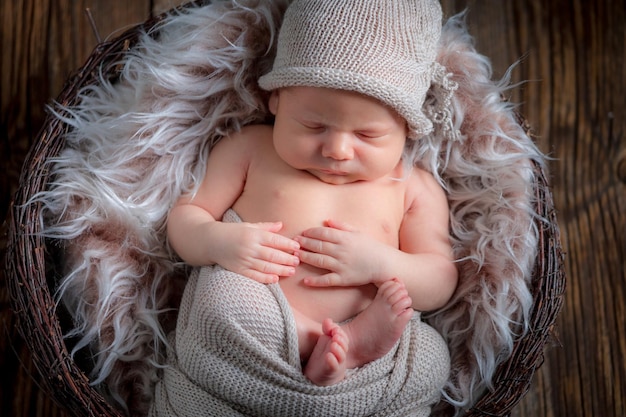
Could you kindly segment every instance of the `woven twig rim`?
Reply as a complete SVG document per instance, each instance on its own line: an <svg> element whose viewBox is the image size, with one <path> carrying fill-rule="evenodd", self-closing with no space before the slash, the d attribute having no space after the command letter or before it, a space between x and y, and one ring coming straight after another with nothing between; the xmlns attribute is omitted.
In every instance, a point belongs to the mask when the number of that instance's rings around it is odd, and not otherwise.
<svg viewBox="0 0 626 417"><path fill-rule="evenodd" d="M33 362L41 377L42 386L58 405L77 417L92 416L123 417L122 413L111 405L89 382L88 378L71 357L66 347L54 299L49 288L46 275L48 258L45 240L40 236L43 226L40 222L41 205L27 203L36 193L46 189L50 176L47 163L49 158L57 156L65 145L64 136L70 128L55 117L48 117L24 163L20 178L20 185L10 208L6 262L7 282L13 310L17 319L17 328L32 353ZM470 416L507 416L528 391L534 373L542 365L544 347L549 339L557 316L561 308L565 284L565 278L559 232L552 197L545 173L537 164L535 170L536 213L545 221L537 219L540 241L538 257L532 282L532 290L535 301L530 318L530 331L516 342L511 358L501 365L494 376L494 390L485 394L465 415ZM101 73L114 78L118 75L117 64L129 48L133 47L141 34L151 29L164 18L162 14L128 30L113 40L99 44L82 67L70 79L56 101L65 107L77 104L77 93L82 88L97 82Z"/></svg>
<svg viewBox="0 0 626 417"><path fill-rule="evenodd" d="M20 177L20 182L9 213L9 223L6 256L6 275L13 310L17 319L17 328L31 352L34 365L41 376L42 387L54 399L57 404L77 417L92 416L123 417L122 413L105 400L101 394L91 385L88 378L71 357L66 347L54 299L48 285L46 274L47 251L45 242L41 235L43 225L40 221L41 205L27 203L36 193L46 189L50 176L47 160L58 155L65 145L64 137L70 127L49 114L43 127L25 159ZM136 43L143 32L147 31L164 18L162 14L128 30L113 40L97 45L84 64L68 81L56 101L64 107L70 107L77 104L79 89L98 82L100 73L116 77L118 71L117 64L128 49Z"/></svg>
<svg viewBox="0 0 626 417"><path fill-rule="evenodd" d="M483 395L464 416L509 416L512 410L527 393L536 370L540 368L544 360L544 348L554 335L555 321L562 307L566 283L563 255L557 218L552 195L545 172L538 164L534 164L535 181L535 211L538 216L535 221L539 232L539 241L537 257L531 283L531 289L534 301L529 320L529 331L515 342L511 357L499 366L493 378L494 389ZM520 120L521 124L527 128L525 121Z"/></svg>

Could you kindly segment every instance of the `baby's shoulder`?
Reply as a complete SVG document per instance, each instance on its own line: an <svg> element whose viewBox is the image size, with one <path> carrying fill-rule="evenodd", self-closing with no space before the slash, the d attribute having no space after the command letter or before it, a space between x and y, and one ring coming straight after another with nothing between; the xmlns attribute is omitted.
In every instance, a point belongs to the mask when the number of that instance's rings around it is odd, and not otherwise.
<svg viewBox="0 0 626 417"><path fill-rule="evenodd" d="M272 137L273 128L271 125L259 124L254 124L252 125L248 125L243 127L239 130L228 135L229 138L241 141L245 141L258 142L264 139L271 139Z"/></svg>
<svg viewBox="0 0 626 417"><path fill-rule="evenodd" d="M447 198L444 188L430 172L420 167L413 167L410 175L408 176L407 181L406 188L408 196L408 200L413 202L426 200L433 201L445 201Z"/></svg>
<svg viewBox="0 0 626 417"><path fill-rule="evenodd" d="M254 154L259 152L265 147L272 143L272 126L266 125L258 124L245 126L239 130L231 132L219 140L215 146L212 152L216 153L241 152Z"/></svg>
<svg viewBox="0 0 626 417"><path fill-rule="evenodd" d="M439 190L442 188L438 181L435 178L432 173L418 166L412 167L410 175L408 177L410 186L417 187L425 187L428 189Z"/></svg>

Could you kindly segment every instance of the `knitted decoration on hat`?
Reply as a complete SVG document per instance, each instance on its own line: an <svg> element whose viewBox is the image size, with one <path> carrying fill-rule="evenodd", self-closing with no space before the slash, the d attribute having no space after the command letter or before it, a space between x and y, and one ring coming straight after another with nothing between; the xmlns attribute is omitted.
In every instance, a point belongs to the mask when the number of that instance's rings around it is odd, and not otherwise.
<svg viewBox="0 0 626 417"><path fill-rule="evenodd" d="M377 99L394 109L407 121L410 139L418 139L432 132L434 123L440 125L447 137L455 138L459 134L452 127L451 112L445 109L450 106L450 99L457 86L443 66L435 62L442 25L442 9L437 0L296 0L287 9L278 38L277 55L271 72L259 78L259 86L266 90L292 86L324 87L358 92Z"/></svg>

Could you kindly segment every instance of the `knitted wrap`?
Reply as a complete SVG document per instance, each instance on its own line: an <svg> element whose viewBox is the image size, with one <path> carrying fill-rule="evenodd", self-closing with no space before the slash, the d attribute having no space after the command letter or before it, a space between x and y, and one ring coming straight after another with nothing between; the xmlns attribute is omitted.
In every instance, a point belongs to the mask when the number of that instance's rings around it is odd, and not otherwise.
<svg viewBox="0 0 626 417"><path fill-rule="evenodd" d="M278 39L277 54L272 71L259 79L259 85L266 90L292 86L324 87L358 92L377 99L394 109L407 121L410 139L418 139L433 131L433 115L436 111L422 110L427 93L436 78L441 81L443 68L435 62L436 53L442 25L442 11L439 2L432 0L296 0L287 9ZM457 86L448 83L446 89L450 94ZM441 96L438 102L449 101L449 93ZM449 124L449 120L437 121Z"/></svg>
<svg viewBox="0 0 626 417"><path fill-rule="evenodd" d="M163 369L163 376L157 383L149 417L244 417L291 417L346 416L395 417L405 416L428 417L431 413L431 407L440 399L441 389L448 377L450 368L448 349L442 337L431 327L420 320L420 314L416 312L397 343L386 355L359 368L348 370L345 380L330 386L316 386L305 377L301 367L296 324L288 301L278 284L265 285L216 266L196 269L191 273L181 302L176 329L173 335L167 365ZM232 209L224 214L224 221L233 222L243 221Z"/></svg>

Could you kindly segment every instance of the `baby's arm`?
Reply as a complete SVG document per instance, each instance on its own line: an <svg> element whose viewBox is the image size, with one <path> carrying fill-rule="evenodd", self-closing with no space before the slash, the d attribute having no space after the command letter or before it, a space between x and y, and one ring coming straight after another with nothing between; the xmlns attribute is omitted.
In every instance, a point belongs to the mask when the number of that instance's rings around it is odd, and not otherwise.
<svg viewBox="0 0 626 417"><path fill-rule="evenodd" d="M300 253L301 261L331 271L326 274L305 279L305 283L312 286L348 286L372 283L379 285L390 279L397 278L403 281L413 301L413 308L422 311L430 311L444 306L451 297L456 287L458 272L453 262L452 251L449 238L449 210L446 195L431 175L421 171L416 171L415 175L406 181L417 181L409 187L409 207L406 212L399 231L399 249L383 243L354 229L349 225L329 220L323 228L316 228L305 231L302 237L297 238L305 250Z"/></svg>
<svg viewBox="0 0 626 417"><path fill-rule="evenodd" d="M280 276L289 276L295 274L295 266L300 261L293 253L300 247L296 242L277 233L283 226L279 223L224 223L220 221L225 211L232 206L242 192L250 161L255 150L249 148L254 144L254 135L267 133L264 127L255 126L242 130L242 132L223 139L211 150L207 163L206 173L196 195L182 197L170 212L167 225L168 239L175 252L187 263L197 266L219 264L225 268L264 283L276 282Z"/></svg>
<svg viewBox="0 0 626 417"><path fill-rule="evenodd" d="M447 197L444 191L431 175L423 171L419 171L416 179L422 184L419 195L414 195L412 203L405 215L400 230L400 251L396 251L394 256L388 258L387 267L403 280L412 299L414 309L422 311L428 311L443 307L451 298L456 288L458 279L458 271L454 261L449 232L449 224L450 214Z"/></svg>

